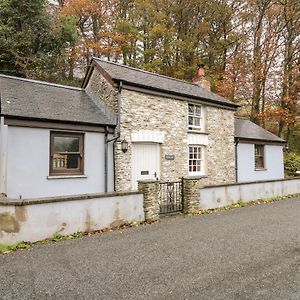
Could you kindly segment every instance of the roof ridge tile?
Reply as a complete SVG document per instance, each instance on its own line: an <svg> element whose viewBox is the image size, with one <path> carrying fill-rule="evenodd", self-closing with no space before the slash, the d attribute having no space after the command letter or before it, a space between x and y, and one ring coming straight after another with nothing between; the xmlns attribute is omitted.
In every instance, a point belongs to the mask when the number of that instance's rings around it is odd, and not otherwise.
<svg viewBox="0 0 300 300"><path fill-rule="evenodd" d="M19 77L9 75L1 74L0 73L0 78L4 78L8 79L17 80L21 81L34 83L36 84L40 84L48 86L62 88L78 91L84 91L84 89L77 87L70 86L59 84L47 82L45 81L32 79Z"/></svg>

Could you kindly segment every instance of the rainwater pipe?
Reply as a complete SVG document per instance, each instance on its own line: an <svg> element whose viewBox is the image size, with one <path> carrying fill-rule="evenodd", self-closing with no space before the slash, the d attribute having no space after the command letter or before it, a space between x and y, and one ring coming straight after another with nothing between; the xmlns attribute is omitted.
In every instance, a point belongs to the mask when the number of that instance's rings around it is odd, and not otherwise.
<svg viewBox="0 0 300 300"><path fill-rule="evenodd" d="M239 138L236 138L235 143L235 179L237 183L238 181L238 150Z"/></svg>
<svg viewBox="0 0 300 300"><path fill-rule="evenodd" d="M0 97L0 197L7 197L7 143L8 131L8 127L5 123L4 116L2 116L1 112L1 94Z"/></svg>
<svg viewBox="0 0 300 300"><path fill-rule="evenodd" d="M105 175L105 192L108 192L108 145L110 142L114 142L120 138L120 133L121 113L121 96L122 86L122 82L121 80L118 87L117 96L118 111L117 114L117 131L115 136L113 136L110 140L108 137L109 129L108 131L108 126L106 126L105 131L105 135L104 139L105 143L105 149L104 153L105 159L105 171L104 169Z"/></svg>

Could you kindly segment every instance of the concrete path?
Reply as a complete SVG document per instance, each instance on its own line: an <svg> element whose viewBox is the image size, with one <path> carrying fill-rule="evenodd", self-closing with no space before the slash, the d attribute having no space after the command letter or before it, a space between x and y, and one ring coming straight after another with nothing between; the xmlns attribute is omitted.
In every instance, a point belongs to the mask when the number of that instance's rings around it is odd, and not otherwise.
<svg viewBox="0 0 300 300"><path fill-rule="evenodd" d="M215 299L300 299L300 199L294 199L275 203L242 208L203 216L168 218L157 224L79 239L41 246L0 256L0 299Z"/></svg>

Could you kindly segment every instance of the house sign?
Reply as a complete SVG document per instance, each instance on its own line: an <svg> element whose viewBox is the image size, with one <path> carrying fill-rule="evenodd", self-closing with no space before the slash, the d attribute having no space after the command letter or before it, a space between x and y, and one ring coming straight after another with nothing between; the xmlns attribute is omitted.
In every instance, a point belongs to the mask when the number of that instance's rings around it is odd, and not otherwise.
<svg viewBox="0 0 300 300"><path fill-rule="evenodd" d="M172 155L168 154L170 155L166 154L165 157L166 160L174 160L175 159L175 155Z"/></svg>

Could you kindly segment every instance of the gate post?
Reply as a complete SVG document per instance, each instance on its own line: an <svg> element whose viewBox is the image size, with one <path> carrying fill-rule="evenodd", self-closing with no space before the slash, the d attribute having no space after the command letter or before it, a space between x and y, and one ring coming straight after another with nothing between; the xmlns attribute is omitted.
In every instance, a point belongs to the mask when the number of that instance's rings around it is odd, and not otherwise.
<svg viewBox="0 0 300 300"><path fill-rule="evenodd" d="M144 208L145 220L149 222L151 222L159 220L159 213L160 209L159 202L159 181L155 180L146 180L142 181L138 181L138 191L144 194Z"/></svg>
<svg viewBox="0 0 300 300"><path fill-rule="evenodd" d="M182 184L183 184L182 190L183 200L183 210L184 214L191 214L195 212L199 211L199 202L200 198L199 185L199 179L192 178L186 177L187 178L183 178Z"/></svg>

